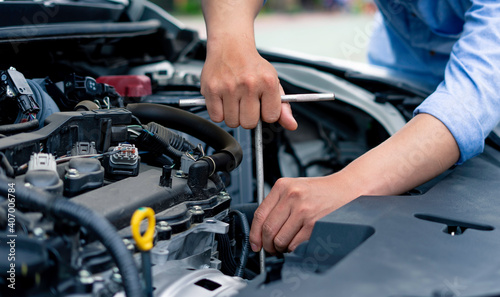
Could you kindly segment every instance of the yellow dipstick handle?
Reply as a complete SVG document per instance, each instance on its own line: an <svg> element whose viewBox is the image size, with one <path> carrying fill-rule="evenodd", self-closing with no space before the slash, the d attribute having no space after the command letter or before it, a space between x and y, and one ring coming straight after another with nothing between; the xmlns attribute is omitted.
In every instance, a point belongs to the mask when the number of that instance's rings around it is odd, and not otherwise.
<svg viewBox="0 0 500 297"><path fill-rule="evenodd" d="M141 207L135 211L131 219L131 227L132 235L136 243L138 248L142 251L146 252L153 248L153 243L155 227L156 223L155 216L153 209L146 207ZM140 230L140 225L143 219L148 218L148 225L147 229L145 233L141 235Z"/></svg>

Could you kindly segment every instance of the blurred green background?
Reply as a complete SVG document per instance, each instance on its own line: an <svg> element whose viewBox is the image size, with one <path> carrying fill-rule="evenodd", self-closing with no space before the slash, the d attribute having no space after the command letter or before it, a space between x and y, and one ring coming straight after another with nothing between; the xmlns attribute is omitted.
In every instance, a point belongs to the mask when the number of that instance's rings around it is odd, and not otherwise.
<svg viewBox="0 0 500 297"><path fill-rule="evenodd" d="M355 62L366 63L370 37L373 30L375 6L372 0L268 0L255 22L255 40L258 48L293 52L334 58ZM173 15L186 26L191 29L198 31L201 38L206 38L206 29L201 10L201 0L151 0Z"/></svg>
<svg viewBox="0 0 500 297"><path fill-rule="evenodd" d="M263 9L264 12L279 12L296 13L304 11L340 11L354 13L373 12L374 6L371 0L268 0ZM174 15L195 15L201 13L201 0L151 0L155 3L169 12Z"/></svg>

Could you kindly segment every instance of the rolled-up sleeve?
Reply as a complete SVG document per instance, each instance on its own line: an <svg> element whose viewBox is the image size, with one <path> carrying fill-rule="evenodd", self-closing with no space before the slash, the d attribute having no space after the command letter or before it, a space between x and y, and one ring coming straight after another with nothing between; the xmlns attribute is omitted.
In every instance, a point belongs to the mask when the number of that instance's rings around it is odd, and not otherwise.
<svg viewBox="0 0 500 297"><path fill-rule="evenodd" d="M459 164L481 153L484 149L484 141L487 136L500 120L500 1L475 0L465 15L465 23L461 37L454 45L448 62L446 66L444 80L430 96L414 111L415 115L421 113L431 114L445 124L454 137L460 149L460 155Z"/></svg>

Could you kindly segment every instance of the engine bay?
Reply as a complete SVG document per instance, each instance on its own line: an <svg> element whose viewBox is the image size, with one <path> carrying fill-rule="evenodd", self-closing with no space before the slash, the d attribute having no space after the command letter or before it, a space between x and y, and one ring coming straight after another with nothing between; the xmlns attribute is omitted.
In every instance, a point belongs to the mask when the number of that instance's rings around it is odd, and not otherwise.
<svg viewBox="0 0 500 297"><path fill-rule="evenodd" d="M293 295L297 269L314 254L318 245L330 255L313 269L298 275L300 282L312 281L296 292L303 296L315 286L312 282L367 240L377 240L371 220L360 225L341 212L320 222L310 242L289 255L266 255L266 271L260 271L259 255L250 251L248 239L250 226L256 205L256 186L255 141L252 131L211 122L204 106L180 107L179 100L200 97L200 77L207 48L194 31L184 28L165 12L147 1L139 12L120 1L83 1L77 5L65 2L27 3L21 16L14 3L6 1L0 7L12 12L8 19L0 21L0 50L3 54L0 63L0 243L0 273L0 292L6 296L144 296L143 254L133 236L131 219L139 208L152 208L155 217L153 246L149 251L153 296L242 296L272 295L274 287ZM375 76L341 66L262 51L262 55L274 65L286 94L335 92L337 101L291 105L300 128L294 132L286 131L277 124L264 124L263 131L265 182L268 189L281 177L319 176L334 173L393 134L412 117L411 112L431 90L381 75ZM493 231L495 223L457 225L473 230ZM406 193L408 197L423 195L440 179ZM442 222L457 232L451 221L424 214L422 220ZM322 245L322 239L330 244L330 235L338 239L341 250ZM150 227L147 219L136 226L144 234Z"/></svg>

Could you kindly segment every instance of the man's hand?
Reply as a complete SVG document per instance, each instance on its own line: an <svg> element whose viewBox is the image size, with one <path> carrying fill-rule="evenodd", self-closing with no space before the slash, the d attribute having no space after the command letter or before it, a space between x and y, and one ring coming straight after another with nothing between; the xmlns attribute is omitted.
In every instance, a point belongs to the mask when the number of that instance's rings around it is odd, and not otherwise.
<svg viewBox="0 0 500 297"><path fill-rule="evenodd" d="M282 178L278 180L267 197L255 212L250 234L251 249L256 252L262 248L271 253L292 251L302 242L309 239L315 222L319 219L351 200L357 197L354 193L350 194L346 181L338 174L325 177L305 178Z"/></svg>
<svg viewBox="0 0 500 297"><path fill-rule="evenodd" d="M210 48L212 53L208 55L202 72L201 83L201 91L206 100L208 111L212 120L219 123L224 120L229 127L236 127L240 125L244 128L255 128L261 115L263 121L270 123L279 121L281 125L290 130L295 130L297 126L288 103L281 103L281 96L283 92L276 71L272 65L260 56L255 48L240 48L236 43L216 49Z"/></svg>
<svg viewBox="0 0 500 297"><path fill-rule="evenodd" d="M203 0L202 5L207 28L207 56L201 78L201 92L205 97L208 111L212 120L216 122L225 121L229 127L236 127L240 125L245 128L254 128L261 116L263 121L271 123L278 121L285 129L296 130L297 124L292 115L289 104L281 104L280 96L283 92L276 71L271 64L261 57L256 50L253 27L254 19L262 5L263 0Z"/></svg>
<svg viewBox="0 0 500 297"><path fill-rule="evenodd" d="M393 136L377 147L355 160L339 172L326 177L308 178L281 178L274 186L254 215L250 236L252 250L257 251L262 248L271 253L292 251L302 242L309 239L315 222L324 216L361 195L396 195L409 190L431 179L445 171L457 161L460 155L458 146L449 130L436 118L427 114L419 114Z"/></svg>

